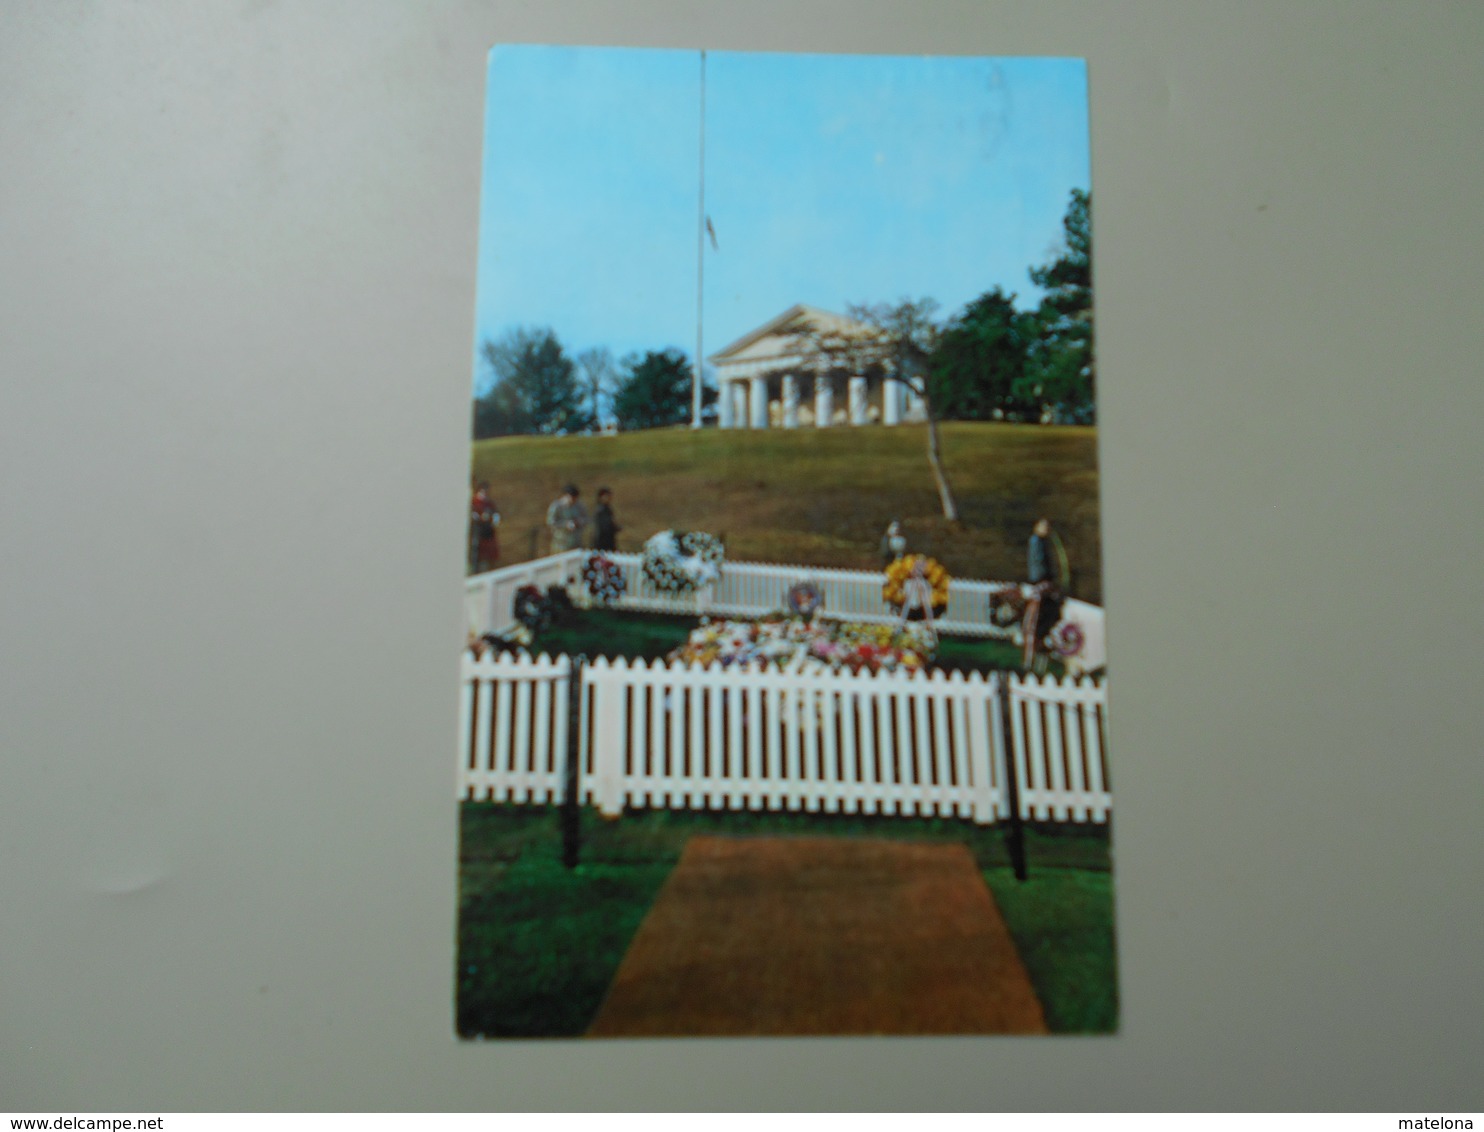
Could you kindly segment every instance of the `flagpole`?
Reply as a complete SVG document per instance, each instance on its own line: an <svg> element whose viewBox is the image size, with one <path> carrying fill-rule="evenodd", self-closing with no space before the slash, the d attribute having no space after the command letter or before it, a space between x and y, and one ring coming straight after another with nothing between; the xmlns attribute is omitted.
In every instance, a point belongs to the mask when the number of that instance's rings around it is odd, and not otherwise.
<svg viewBox="0 0 1484 1132"><path fill-rule="evenodd" d="M696 349L693 379L692 429L701 428L702 394L702 319L704 276L705 207L704 200L705 152L705 49L700 50L699 167L698 187L697 276Z"/></svg>

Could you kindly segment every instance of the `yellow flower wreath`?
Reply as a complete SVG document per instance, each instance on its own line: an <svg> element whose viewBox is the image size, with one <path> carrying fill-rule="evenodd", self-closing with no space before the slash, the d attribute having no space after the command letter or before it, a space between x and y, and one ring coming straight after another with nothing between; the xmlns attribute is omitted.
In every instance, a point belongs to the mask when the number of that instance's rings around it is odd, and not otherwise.
<svg viewBox="0 0 1484 1132"><path fill-rule="evenodd" d="M885 601L895 607L901 607L906 601L905 584L911 579L918 564L922 563L922 575L931 588L931 604L936 610L945 607L948 603L951 578L943 566L934 559L923 555L907 555L894 561L886 568L883 595Z"/></svg>

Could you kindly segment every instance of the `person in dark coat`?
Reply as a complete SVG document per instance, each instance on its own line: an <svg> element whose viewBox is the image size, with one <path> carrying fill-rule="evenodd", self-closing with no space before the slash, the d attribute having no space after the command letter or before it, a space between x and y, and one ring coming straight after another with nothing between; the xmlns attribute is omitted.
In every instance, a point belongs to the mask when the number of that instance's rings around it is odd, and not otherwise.
<svg viewBox="0 0 1484 1132"><path fill-rule="evenodd" d="M1059 579L1059 565L1052 541L1053 537L1049 520L1043 517L1038 520L1033 529L1028 546L1028 579L1031 584L1037 586L1055 586Z"/></svg>
<svg viewBox="0 0 1484 1132"><path fill-rule="evenodd" d="M1024 640L1024 666L1029 669L1034 663L1037 645L1060 619L1064 599L1061 556L1058 539L1053 532L1049 520L1043 517L1035 523L1028 545L1028 576L1033 592L1027 604L1022 629Z"/></svg>
<svg viewBox="0 0 1484 1132"><path fill-rule="evenodd" d="M597 492L597 504L594 516L596 526L595 549L601 551L616 552L616 535L623 529L616 523L612 508L612 491L604 486Z"/></svg>

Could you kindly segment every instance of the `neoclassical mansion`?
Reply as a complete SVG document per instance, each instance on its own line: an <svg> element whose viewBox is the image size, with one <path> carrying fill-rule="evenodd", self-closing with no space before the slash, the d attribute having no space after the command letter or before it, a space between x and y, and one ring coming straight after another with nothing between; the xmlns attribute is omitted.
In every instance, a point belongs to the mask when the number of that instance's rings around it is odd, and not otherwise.
<svg viewBox="0 0 1484 1132"><path fill-rule="evenodd" d="M796 305L708 358L715 370L719 385L718 423L721 428L820 427L835 425L859 426L877 422L888 425L926 420L922 401L899 382L885 380L878 374L847 374L815 375L798 353L797 336L804 330L853 333L869 331L863 324L840 315L803 305Z"/></svg>

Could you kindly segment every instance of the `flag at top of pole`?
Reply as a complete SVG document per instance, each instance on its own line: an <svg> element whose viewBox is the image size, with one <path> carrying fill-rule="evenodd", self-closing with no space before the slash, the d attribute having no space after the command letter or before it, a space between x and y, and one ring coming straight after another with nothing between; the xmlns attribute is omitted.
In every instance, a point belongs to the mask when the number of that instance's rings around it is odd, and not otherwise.
<svg viewBox="0 0 1484 1132"><path fill-rule="evenodd" d="M697 302L696 351L694 359L692 409L692 429L699 429L702 424L702 388L703 342L702 325L704 269L704 242L708 231L715 244L715 235L705 211L705 49L700 50L699 92L699 148L697 259Z"/></svg>

